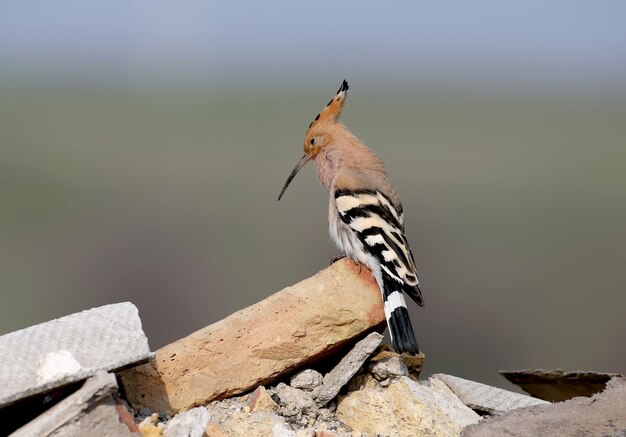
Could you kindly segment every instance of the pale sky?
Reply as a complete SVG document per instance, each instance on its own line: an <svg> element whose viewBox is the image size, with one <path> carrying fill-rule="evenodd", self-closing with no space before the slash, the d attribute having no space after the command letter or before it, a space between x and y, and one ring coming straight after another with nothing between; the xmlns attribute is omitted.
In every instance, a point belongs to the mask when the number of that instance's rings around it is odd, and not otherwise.
<svg viewBox="0 0 626 437"><path fill-rule="evenodd" d="M76 76L95 77L105 81L163 81L173 84L194 82L298 80L312 77L318 80L356 74L371 78L382 77L392 80L436 80L535 81L558 84L626 87L626 1L540 1L407 2L321 1L314 2L156 1L107 0L98 2L82 0L32 1L15 1L0 2L0 77Z"/></svg>

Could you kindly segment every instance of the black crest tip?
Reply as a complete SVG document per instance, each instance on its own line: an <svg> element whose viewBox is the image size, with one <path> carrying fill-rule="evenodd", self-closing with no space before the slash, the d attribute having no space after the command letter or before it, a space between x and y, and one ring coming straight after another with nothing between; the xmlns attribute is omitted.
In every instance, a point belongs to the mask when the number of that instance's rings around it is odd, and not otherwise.
<svg viewBox="0 0 626 437"><path fill-rule="evenodd" d="M348 91L349 87L349 86L346 80L344 79L341 86L338 91L337 93L345 92Z"/></svg>

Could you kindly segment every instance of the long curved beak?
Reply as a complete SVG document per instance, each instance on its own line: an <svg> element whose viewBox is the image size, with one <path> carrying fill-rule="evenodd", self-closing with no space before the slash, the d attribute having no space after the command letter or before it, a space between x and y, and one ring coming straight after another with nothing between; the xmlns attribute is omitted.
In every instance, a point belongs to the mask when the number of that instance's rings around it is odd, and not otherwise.
<svg viewBox="0 0 626 437"><path fill-rule="evenodd" d="M296 175L301 169L312 157L311 155L305 154L298 162L293 169L287 180L284 185L278 197L279 202L284 193L289 185Z"/></svg>

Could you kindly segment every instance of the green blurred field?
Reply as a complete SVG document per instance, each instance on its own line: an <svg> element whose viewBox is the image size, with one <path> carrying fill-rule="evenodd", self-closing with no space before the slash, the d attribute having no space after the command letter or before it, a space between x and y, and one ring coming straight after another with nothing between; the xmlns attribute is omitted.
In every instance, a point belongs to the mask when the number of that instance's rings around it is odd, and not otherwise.
<svg viewBox="0 0 626 437"><path fill-rule="evenodd" d="M0 284L0 334L104 303L129 300L137 304L153 349L217 320L327 266L335 252L327 235L327 197L309 167L300 173L279 204L275 198L300 154L305 129L334 90L300 90L237 89L181 95L97 90L2 90L0 97ZM367 90L354 87L342 120L383 158L402 198L407 218L407 230L422 279L426 309L412 314L420 345L427 355L427 372L446 372L504 386L495 371L528 367L626 371L625 331L626 283L626 101L618 99L544 96L528 94L490 95L418 90L398 91Z"/></svg>

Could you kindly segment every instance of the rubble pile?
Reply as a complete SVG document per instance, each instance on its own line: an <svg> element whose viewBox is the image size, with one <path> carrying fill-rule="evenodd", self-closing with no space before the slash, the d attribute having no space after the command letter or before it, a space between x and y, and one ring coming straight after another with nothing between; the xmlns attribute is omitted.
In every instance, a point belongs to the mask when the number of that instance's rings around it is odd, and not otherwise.
<svg viewBox="0 0 626 437"><path fill-rule="evenodd" d="M398 354L382 341L385 318L378 288L368 272L343 259L308 279L150 354L136 307L130 303L110 304L1 336L0 339L0 435L27 436L60 436L229 437L242 436L309 437L546 435L623 435L626 431L626 380L622 375L587 372L537 371L507 372L507 377L520 379L534 398L441 373L419 380L425 355Z"/></svg>

